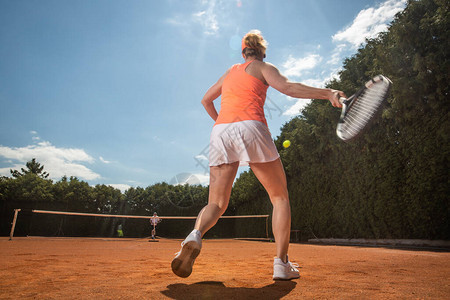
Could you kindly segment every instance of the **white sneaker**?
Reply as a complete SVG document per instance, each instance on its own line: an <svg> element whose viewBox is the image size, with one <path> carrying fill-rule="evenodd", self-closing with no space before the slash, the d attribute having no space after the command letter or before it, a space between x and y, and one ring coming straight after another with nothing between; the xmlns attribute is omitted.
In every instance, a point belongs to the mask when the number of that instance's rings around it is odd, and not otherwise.
<svg viewBox="0 0 450 300"><path fill-rule="evenodd" d="M298 269L299 265L294 263L291 263L287 256L287 263L285 263L279 258L275 257L274 260L274 267L273 280L288 280L293 279L301 277L300 276Z"/></svg>
<svg viewBox="0 0 450 300"><path fill-rule="evenodd" d="M196 258L199 254L202 246L202 242L201 235L200 231L194 229L188 236L181 244L182 248L176 255L171 264L172 270L176 275L184 278L189 276L192 272L193 265Z"/></svg>

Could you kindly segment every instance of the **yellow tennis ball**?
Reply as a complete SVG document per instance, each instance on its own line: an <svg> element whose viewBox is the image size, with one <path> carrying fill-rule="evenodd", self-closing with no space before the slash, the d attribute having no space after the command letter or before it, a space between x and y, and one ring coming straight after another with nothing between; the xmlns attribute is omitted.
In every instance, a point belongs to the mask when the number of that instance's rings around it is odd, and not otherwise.
<svg viewBox="0 0 450 300"><path fill-rule="evenodd" d="M288 148L291 144L292 143L288 140L285 140L283 143L283 147L286 148Z"/></svg>

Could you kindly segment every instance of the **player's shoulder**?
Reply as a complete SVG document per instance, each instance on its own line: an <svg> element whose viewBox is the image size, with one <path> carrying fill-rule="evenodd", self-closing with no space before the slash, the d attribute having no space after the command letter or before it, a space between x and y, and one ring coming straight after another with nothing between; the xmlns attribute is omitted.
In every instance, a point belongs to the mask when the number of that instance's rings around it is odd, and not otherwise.
<svg viewBox="0 0 450 300"><path fill-rule="evenodd" d="M232 65L228 68L228 71L241 65L240 63L237 63Z"/></svg>
<svg viewBox="0 0 450 300"><path fill-rule="evenodd" d="M240 66L242 64L237 63L235 64L234 64L229 68L228 68L227 72L229 72L234 69Z"/></svg>
<svg viewBox="0 0 450 300"><path fill-rule="evenodd" d="M233 64L232 66L227 69L224 75L226 75L231 71L239 66L241 64Z"/></svg>
<svg viewBox="0 0 450 300"><path fill-rule="evenodd" d="M256 69L262 70L266 69L275 68L275 66L269 62L265 62L260 60L256 60L252 61L252 66L258 68Z"/></svg>
<svg viewBox="0 0 450 300"><path fill-rule="evenodd" d="M275 72L279 72L276 66L273 64L269 62L261 62L261 66L260 67L261 71L265 74L270 72L271 73Z"/></svg>
<svg viewBox="0 0 450 300"><path fill-rule="evenodd" d="M262 66L266 67L267 68L276 68L275 65L269 62L261 62Z"/></svg>

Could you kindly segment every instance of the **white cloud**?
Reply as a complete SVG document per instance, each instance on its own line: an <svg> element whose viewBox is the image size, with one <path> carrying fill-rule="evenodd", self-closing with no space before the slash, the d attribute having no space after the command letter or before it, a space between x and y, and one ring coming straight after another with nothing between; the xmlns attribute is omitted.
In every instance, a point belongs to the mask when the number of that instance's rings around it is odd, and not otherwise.
<svg viewBox="0 0 450 300"><path fill-rule="evenodd" d="M342 55L344 51L347 47L346 44L338 44L335 48L332 53L331 58L328 62L328 64L335 65L340 64L342 61Z"/></svg>
<svg viewBox="0 0 450 300"><path fill-rule="evenodd" d="M101 162L106 163L104 164L109 164L112 162L110 161L105 160L101 155L99 158Z"/></svg>
<svg viewBox="0 0 450 300"><path fill-rule="evenodd" d="M193 20L198 23L203 27L204 31L205 34L209 35L213 35L217 33L219 29L219 25L215 11L216 2L215 0L211 0L203 3L207 5L206 10L204 10L200 11L193 14Z"/></svg>
<svg viewBox="0 0 450 300"><path fill-rule="evenodd" d="M38 141L40 140L40 137L39 137L37 132L35 131L30 131L30 133L32 136L32 140L37 142Z"/></svg>
<svg viewBox="0 0 450 300"><path fill-rule="evenodd" d="M388 26L388 24L399 11L403 10L406 4L407 0L388 0L380 4L377 8L371 7L360 11L350 26L332 36L333 42L349 43L354 50L363 43L364 43L366 38L373 38L379 33L386 30Z"/></svg>
<svg viewBox="0 0 450 300"><path fill-rule="evenodd" d="M194 15L192 16L199 18L205 15L207 13L205 11L201 11L197 13L192 14Z"/></svg>
<svg viewBox="0 0 450 300"><path fill-rule="evenodd" d="M208 185L209 183L210 178L209 174L194 174L195 177L199 180L201 185Z"/></svg>
<svg viewBox="0 0 450 300"><path fill-rule="evenodd" d="M301 110L303 110L311 101L311 99L295 99L296 101L296 103L283 113L283 115L288 116L295 116L300 114Z"/></svg>
<svg viewBox="0 0 450 300"><path fill-rule="evenodd" d="M176 14L178 15L166 19L166 23L180 28L186 32L190 32L193 28L190 26L195 26L199 25L202 29L205 35L213 35L217 34L220 28L219 23L217 11L217 0L212 0L210 1L201 1L200 6L195 12Z"/></svg>
<svg viewBox="0 0 450 300"><path fill-rule="evenodd" d="M95 160L82 149L72 148L57 148L47 141L43 141L36 144L23 147L10 147L0 146L0 156L10 161L12 165L8 168L4 168L0 169L0 175L9 176L10 174L9 169L17 169L24 168L26 163L34 158L42 165L44 166L44 171L49 172L51 179L58 179L64 176L74 176L86 180L100 179L100 175L96 173L81 163L93 163Z"/></svg>
<svg viewBox="0 0 450 300"><path fill-rule="evenodd" d="M129 189L130 187L131 189L131 186L126 184L107 184L107 185L120 190L122 193Z"/></svg>
<svg viewBox="0 0 450 300"><path fill-rule="evenodd" d="M304 71L309 70L314 68L322 61L322 57L317 54L311 54L307 56L300 58L296 58L291 55L289 55L288 59L282 64L283 70L283 74L288 77L300 77Z"/></svg>
<svg viewBox="0 0 450 300"><path fill-rule="evenodd" d="M187 184L192 185L207 185L209 182L209 174L189 173L180 173L173 177L169 182L169 184L176 185L183 185Z"/></svg>

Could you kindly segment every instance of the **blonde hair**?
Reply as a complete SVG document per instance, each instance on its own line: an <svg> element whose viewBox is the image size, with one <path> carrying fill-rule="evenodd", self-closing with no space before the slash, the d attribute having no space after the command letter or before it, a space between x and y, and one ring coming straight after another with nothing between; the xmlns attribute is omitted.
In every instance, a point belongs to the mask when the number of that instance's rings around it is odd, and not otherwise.
<svg viewBox="0 0 450 300"><path fill-rule="evenodd" d="M242 40L242 51L243 55L248 56L263 56L268 45L268 43L263 37L260 31L258 30L252 30L246 34Z"/></svg>

